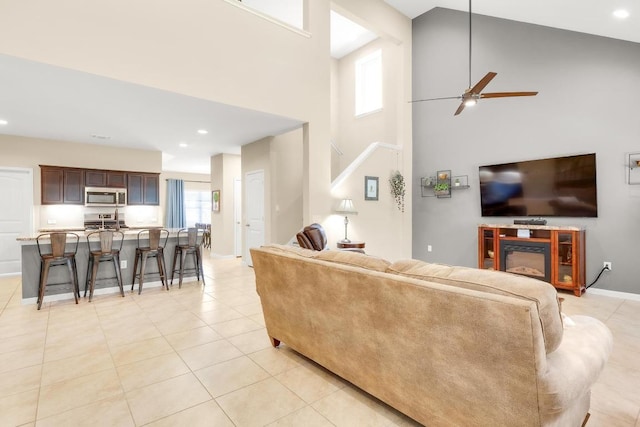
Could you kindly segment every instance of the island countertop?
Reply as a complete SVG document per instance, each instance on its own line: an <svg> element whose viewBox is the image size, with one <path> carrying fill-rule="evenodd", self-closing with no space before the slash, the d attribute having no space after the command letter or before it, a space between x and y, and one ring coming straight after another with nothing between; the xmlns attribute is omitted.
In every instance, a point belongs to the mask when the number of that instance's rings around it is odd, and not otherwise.
<svg viewBox="0 0 640 427"><path fill-rule="evenodd" d="M37 300L40 266L41 262L36 242L38 235L18 237L17 241L21 242L22 268L22 297L23 303L33 303ZM138 243L138 235L141 229L129 229L120 230L124 233L123 245L120 254L122 277L125 288L131 289L134 277L135 254ZM58 299L73 299L73 288L69 282L68 271L64 268L55 268L50 271L45 297L45 302ZM86 281L89 255L89 249L86 237L89 233L97 230L72 231L79 236L76 259L80 289L84 289ZM117 283L113 266L104 266L99 269L96 284L96 293L109 293L118 291ZM175 247L178 242L177 234L180 229L168 229L169 235L164 251L167 278L170 279L172 275ZM157 268L154 263L148 263L145 277L145 286L158 286L160 281ZM187 265L185 269L186 280L195 279L195 266L191 257L187 257ZM47 238L39 243L48 247L50 243ZM75 238L70 238L67 242L75 244ZM148 242L148 236L144 236L143 240ZM162 227L146 227L143 229L158 228Z"/></svg>
<svg viewBox="0 0 640 427"><path fill-rule="evenodd" d="M53 228L51 229L41 229L37 234L26 236L20 236L15 239L22 244L35 244L37 237L41 234L60 232L69 232L77 234L82 242L90 232L101 231L96 229L87 230L83 228ZM140 231L144 230L162 228L159 226L153 226L151 227L131 227L119 230L124 233L124 239L127 240L136 239ZM171 229L167 229L169 232L169 237L175 237L180 229L181 228L173 228Z"/></svg>

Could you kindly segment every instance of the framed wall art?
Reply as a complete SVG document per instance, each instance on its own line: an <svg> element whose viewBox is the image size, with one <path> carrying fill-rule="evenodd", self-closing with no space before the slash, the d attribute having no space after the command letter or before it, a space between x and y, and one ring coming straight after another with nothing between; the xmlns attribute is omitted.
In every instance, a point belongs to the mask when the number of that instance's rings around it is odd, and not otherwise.
<svg viewBox="0 0 640 427"><path fill-rule="evenodd" d="M365 176L365 200L373 200L377 201L379 197L379 177Z"/></svg>
<svg viewBox="0 0 640 427"><path fill-rule="evenodd" d="M212 211L215 212L219 212L220 210L220 190L215 190L213 191L212 192Z"/></svg>

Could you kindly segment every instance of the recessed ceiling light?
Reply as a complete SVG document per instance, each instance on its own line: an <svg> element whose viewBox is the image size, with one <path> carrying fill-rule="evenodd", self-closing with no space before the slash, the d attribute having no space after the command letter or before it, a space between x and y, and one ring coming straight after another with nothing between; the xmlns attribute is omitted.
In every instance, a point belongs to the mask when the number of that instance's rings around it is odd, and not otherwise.
<svg viewBox="0 0 640 427"><path fill-rule="evenodd" d="M8 121L1 119L0 120L0 125L7 125L8 123Z"/></svg>
<svg viewBox="0 0 640 427"><path fill-rule="evenodd" d="M623 19L628 18L630 14L629 13L627 10L623 9L618 9L613 12L613 14L616 18Z"/></svg>
<svg viewBox="0 0 640 427"><path fill-rule="evenodd" d="M188 147L188 144L183 142L181 142L180 144L179 142L179 147L184 148Z"/></svg>
<svg viewBox="0 0 640 427"><path fill-rule="evenodd" d="M197 131L199 134L205 135L203 134L208 134L208 131L203 129L201 129Z"/></svg>

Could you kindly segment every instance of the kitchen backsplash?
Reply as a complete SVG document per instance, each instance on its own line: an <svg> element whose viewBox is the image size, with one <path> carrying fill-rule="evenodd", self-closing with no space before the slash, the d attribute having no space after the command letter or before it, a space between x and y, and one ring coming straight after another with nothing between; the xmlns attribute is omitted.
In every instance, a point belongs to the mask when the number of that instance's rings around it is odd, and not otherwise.
<svg viewBox="0 0 640 427"><path fill-rule="evenodd" d="M82 228L84 225L84 217L85 213L113 213L115 209L111 208L89 207L74 205L38 205L34 213L34 223L38 229L65 228ZM125 212L127 225L131 227L152 226L158 226L163 225L159 206L127 206L118 208L119 212Z"/></svg>

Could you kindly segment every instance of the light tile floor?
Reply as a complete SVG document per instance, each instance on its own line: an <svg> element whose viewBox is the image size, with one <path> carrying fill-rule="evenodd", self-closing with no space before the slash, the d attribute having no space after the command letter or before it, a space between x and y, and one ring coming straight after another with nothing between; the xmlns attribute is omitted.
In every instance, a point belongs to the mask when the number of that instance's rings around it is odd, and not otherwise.
<svg viewBox="0 0 640 427"><path fill-rule="evenodd" d="M0 279L0 426L310 426L414 426L418 424L283 345L278 349L272 348L266 333L252 268L242 266L240 259L214 260L208 258L205 262L206 287L193 281L167 292L158 287L144 289L141 295L127 292L125 299L114 294L95 297L91 304L85 298L77 306L71 301L48 303L46 299L41 312L34 305L22 305L19 277ZM563 311L568 314L587 314L604 321L614 333L614 351L605 371L593 389L589 427L640 427L640 302L587 294L580 298L564 293Z"/></svg>

